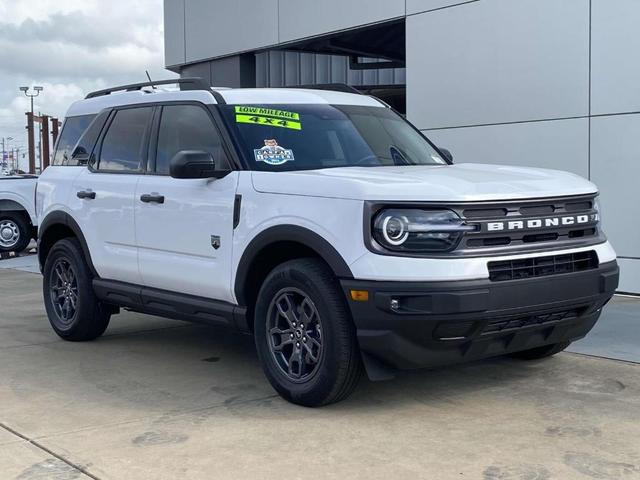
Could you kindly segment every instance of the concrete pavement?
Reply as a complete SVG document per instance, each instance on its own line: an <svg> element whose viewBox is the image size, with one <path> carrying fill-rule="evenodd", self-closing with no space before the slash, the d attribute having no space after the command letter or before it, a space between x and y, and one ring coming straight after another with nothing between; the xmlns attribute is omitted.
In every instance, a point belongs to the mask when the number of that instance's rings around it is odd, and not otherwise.
<svg viewBox="0 0 640 480"><path fill-rule="evenodd" d="M363 380L355 394L345 402L321 409L307 409L288 404L277 397L262 375L250 338L221 330L124 312L114 318L105 336L91 343L70 343L59 340L49 328L42 305L39 276L22 271L0 270L0 479L168 479L397 478L509 480L584 479L640 479L640 364L565 353L546 361L526 362L500 359L417 373L403 373L394 381L374 384Z"/></svg>

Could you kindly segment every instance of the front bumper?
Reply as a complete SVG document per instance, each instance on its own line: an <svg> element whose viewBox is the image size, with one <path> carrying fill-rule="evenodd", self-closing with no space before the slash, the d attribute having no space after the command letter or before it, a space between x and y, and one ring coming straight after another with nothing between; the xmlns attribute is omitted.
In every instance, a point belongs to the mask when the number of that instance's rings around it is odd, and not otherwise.
<svg viewBox="0 0 640 480"><path fill-rule="evenodd" d="M602 308L612 296L618 284L619 271L616 261L611 261L587 271L508 281L475 280L440 282L389 282L354 280L341 281L356 327L360 348L365 357L394 368L409 369L464 362L582 338L589 332L599 318ZM369 291L369 300L365 302L353 301L350 295L351 289Z"/></svg>

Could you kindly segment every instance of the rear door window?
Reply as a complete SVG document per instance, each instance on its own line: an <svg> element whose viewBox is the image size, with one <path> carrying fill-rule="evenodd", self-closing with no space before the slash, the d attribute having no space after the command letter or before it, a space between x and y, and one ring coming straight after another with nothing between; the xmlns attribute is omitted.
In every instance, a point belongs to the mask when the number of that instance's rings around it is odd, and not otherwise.
<svg viewBox="0 0 640 480"><path fill-rule="evenodd" d="M101 171L116 172L137 172L141 170L142 163L146 156L150 122L153 111L153 107L140 107L138 108L130 108L116 111L113 119L103 139L97 169Z"/></svg>
<svg viewBox="0 0 640 480"><path fill-rule="evenodd" d="M65 121L59 136L53 158L52 165L63 166L72 166L77 165L77 161L72 160L72 154L75 146L83 133L95 117L95 115L84 115L82 116L68 117Z"/></svg>

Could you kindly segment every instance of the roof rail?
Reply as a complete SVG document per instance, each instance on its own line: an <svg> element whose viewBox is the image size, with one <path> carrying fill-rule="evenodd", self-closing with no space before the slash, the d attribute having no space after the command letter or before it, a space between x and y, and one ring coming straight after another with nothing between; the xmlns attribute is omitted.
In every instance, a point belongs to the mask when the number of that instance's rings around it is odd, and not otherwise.
<svg viewBox="0 0 640 480"><path fill-rule="evenodd" d="M180 86L180 90L202 90L210 92L214 97L218 104L227 104L220 93L212 89L202 78L194 77L185 77L181 78L153 81L124 85L96 91L87 94L86 99L109 95L112 93L120 91L138 91L145 87L155 87L159 85L171 85L176 84Z"/></svg>
<svg viewBox="0 0 640 480"><path fill-rule="evenodd" d="M286 86L285 88L315 89L326 90L348 93L361 94L363 93L353 86L342 83L330 83L326 84L313 84L293 86Z"/></svg>

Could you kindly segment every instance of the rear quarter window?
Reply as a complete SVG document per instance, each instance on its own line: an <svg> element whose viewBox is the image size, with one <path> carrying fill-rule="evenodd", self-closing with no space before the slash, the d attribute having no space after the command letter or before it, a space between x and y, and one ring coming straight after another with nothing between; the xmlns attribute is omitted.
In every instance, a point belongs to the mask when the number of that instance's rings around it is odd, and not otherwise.
<svg viewBox="0 0 640 480"><path fill-rule="evenodd" d="M84 115L82 116L68 117L64 123L57 142L53 159L52 165L61 166L68 166L77 165L77 161L72 160L72 154L75 146L83 133L95 117L95 115Z"/></svg>

